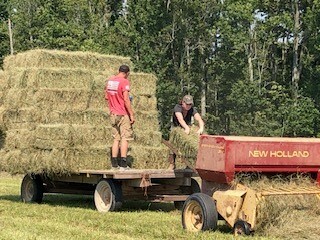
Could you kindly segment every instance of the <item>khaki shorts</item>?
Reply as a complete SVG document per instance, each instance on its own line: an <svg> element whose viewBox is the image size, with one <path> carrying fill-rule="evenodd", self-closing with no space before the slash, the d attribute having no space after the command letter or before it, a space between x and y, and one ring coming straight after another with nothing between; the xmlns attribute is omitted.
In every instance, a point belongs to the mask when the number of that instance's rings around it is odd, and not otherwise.
<svg viewBox="0 0 320 240"><path fill-rule="evenodd" d="M132 124L130 123L130 119L128 115L123 115L125 116L111 114L111 121L112 131L112 135L114 139L119 141L122 139L129 141L134 139L133 137L133 133Z"/></svg>

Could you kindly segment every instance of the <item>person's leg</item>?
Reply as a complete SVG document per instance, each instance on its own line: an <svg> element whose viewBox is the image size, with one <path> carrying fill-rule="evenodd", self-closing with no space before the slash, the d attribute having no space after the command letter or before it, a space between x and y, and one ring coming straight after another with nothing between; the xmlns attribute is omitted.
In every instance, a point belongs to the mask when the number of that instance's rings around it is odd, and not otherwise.
<svg viewBox="0 0 320 240"><path fill-rule="evenodd" d="M120 132L119 123L120 117L115 115L111 114L110 119L111 117L112 132L112 136L114 139L111 149L111 160L112 168L118 168L120 164L119 164L120 162L118 158L119 152L120 136Z"/></svg>
<svg viewBox="0 0 320 240"><path fill-rule="evenodd" d="M171 151L170 150L168 159L169 163L169 168L167 169L171 170L174 170L176 167L175 161L176 159L176 154Z"/></svg>
<svg viewBox="0 0 320 240"><path fill-rule="evenodd" d="M120 143L120 156L125 158L127 157L128 145L128 141L126 139L122 139Z"/></svg>
<svg viewBox="0 0 320 240"><path fill-rule="evenodd" d="M133 140L133 134L132 127L130 121L129 116L123 116L123 118L120 125L120 132L121 136L120 149L121 162L120 167L126 168L130 168L128 166L127 159L128 145L129 145L128 141Z"/></svg>
<svg viewBox="0 0 320 240"><path fill-rule="evenodd" d="M111 160L112 168L116 168L119 167L118 161L119 147L119 140L114 139L113 146L112 144L111 156Z"/></svg>

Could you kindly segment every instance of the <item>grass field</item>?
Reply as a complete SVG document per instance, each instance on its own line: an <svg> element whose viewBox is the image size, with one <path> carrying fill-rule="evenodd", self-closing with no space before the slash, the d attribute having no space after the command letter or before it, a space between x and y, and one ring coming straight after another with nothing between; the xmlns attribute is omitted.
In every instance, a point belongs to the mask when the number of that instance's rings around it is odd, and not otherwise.
<svg viewBox="0 0 320 240"><path fill-rule="evenodd" d="M67 239L163 239L234 239L230 229L224 225L223 221L219 222L219 229L215 232L190 233L183 230L181 224L181 216L180 211L174 209L173 204L169 203L164 204L143 202L131 202L125 203L121 211L103 214L96 211L94 205L92 196L58 195L45 195L42 204L26 204L21 202L20 197L20 185L22 178L21 176L11 176L4 173L0 173L0 239ZM255 236L253 237L246 237L240 239L273 239Z"/></svg>

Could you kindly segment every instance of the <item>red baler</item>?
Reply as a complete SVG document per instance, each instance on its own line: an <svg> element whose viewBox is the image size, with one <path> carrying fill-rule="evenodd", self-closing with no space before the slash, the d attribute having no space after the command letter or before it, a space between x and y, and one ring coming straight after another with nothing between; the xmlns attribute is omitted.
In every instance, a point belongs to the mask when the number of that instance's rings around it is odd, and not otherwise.
<svg viewBox="0 0 320 240"><path fill-rule="evenodd" d="M231 227L233 227L236 234L250 234L256 228L256 221L257 207L260 200L267 196L276 195L293 195L314 194L320 198L320 139L312 138L286 138L264 137L220 136L202 135L200 139L197 159L195 167L202 180L202 193L191 194L185 203L182 212L182 217L183 227L191 231L198 231L202 230L215 229L217 225L218 215L222 216ZM240 184L233 186L232 182L236 174L241 172L252 173L259 173L269 175L297 173L308 173L318 183L306 188L297 188L293 189L287 188L276 189L272 188L268 188L258 192Z"/></svg>

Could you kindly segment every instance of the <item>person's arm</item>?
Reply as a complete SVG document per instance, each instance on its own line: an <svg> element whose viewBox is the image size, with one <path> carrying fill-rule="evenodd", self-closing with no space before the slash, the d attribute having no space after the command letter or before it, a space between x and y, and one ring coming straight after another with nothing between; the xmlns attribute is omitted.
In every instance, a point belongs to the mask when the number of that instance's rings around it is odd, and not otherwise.
<svg viewBox="0 0 320 240"><path fill-rule="evenodd" d="M107 107L109 107L108 95L107 90L107 86L108 82L107 80L105 86L104 90L105 100Z"/></svg>
<svg viewBox="0 0 320 240"><path fill-rule="evenodd" d="M204 130L204 123L199 113L196 113L194 116L194 118L197 122L198 120L199 126L199 130L197 132L198 134L202 134Z"/></svg>
<svg viewBox="0 0 320 240"><path fill-rule="evenodd" d="M131 124L133 124L135 122L134 115L131 105L131 102L129 97L129 93L128 91L124 91L123 93L125 106L127 111L129 114L129 116Z"/></svg>
<svg viewBox="0 0 320 240"><path fill-rule="evenodd" d="M183 116L181 112L175 112L175 116L176 116L178 121L182 127L183 127L186 134L189 134L190 132L190 128L186 123L184 120Z"/></svg>

